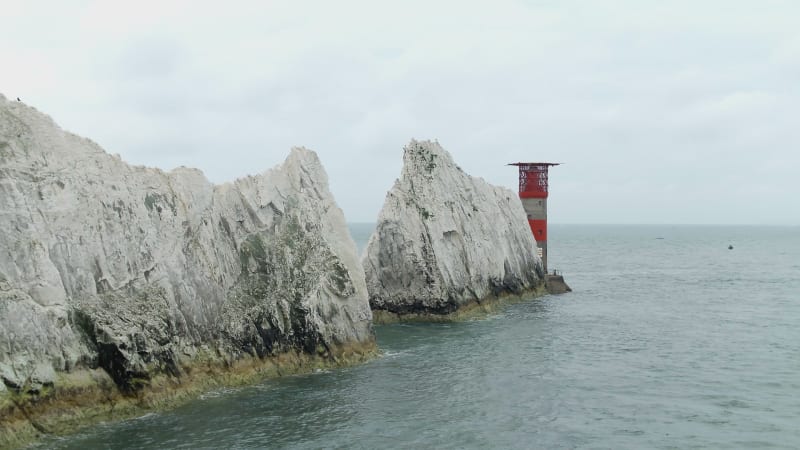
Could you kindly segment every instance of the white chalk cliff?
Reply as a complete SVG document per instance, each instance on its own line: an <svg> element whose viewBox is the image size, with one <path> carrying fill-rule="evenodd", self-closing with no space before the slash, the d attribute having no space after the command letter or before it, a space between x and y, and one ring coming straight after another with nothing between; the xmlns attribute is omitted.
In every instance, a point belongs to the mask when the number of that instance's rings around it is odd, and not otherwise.
<svg viewBox="0 0 800 450"><path fill-rule="evenodd" d="M377 228L371 237L362 261L365 269L371 308L401 315L443 315L452 313L467 304L509 294L521 294L541 287L543 274L541 260L536 253L536 245L520 201L515 193L466 174L454 162L451 156L437 142L412 140L404 149L402 174L388 193L378 219Z"/></svg>
<svg viewBox="0 0 800 450"><path fill-rule="evenodd" d="M328 189L326 174L314 151L295 147L281 166L222 185L211 184L199 170L180 168L169 172L128 164L87 139L63 131L49 117L28 106L0 97L0 355L0 390L32 389L57 382L59 374L84 367L104 369L121 390L135 391L155 373L177 375L197 357L235 361L240 358L258 358L295 350L324 356L332 346L374 342L363 270L342 214Z"/></svg>

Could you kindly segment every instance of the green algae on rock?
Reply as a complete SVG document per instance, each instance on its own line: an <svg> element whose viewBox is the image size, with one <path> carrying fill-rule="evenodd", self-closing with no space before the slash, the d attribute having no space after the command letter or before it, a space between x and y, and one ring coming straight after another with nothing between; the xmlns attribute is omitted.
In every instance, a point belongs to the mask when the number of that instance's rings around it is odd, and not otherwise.
<svg viewBox="0 0 800 450"><path fill-rule="evenodd" d="M59 373L53 387L40 392L0 392L0 448L16 448L47 435L62 435L71 433L85 426L104 421L119 420L173 407L190 400L205 392L222 387L231 387L249 384L269 378L308 372L319 369L351 366L365 361L377 355L377 347L373 339L355 344L334 345L315 354L294 350L266 357L245 357L229 362L213 354L200 352L190 361L184 361L181 367L181 376L175 377L165 373L154 375L134 393L118 386L104 369L77 369L71 372Z"/></svg>

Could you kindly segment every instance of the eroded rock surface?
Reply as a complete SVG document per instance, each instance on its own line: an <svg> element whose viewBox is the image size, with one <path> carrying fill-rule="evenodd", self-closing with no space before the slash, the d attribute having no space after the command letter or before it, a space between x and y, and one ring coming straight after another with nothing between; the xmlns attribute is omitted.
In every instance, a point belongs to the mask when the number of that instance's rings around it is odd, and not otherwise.
<svg viewBox="0 0 800 450"><path fill-rule="evenodd" d="M198 358L231 361L246 357L265 357L293 349L324 356L331 346L374 342L363 270L341 212L328 189L326 174L314 151L294 147L282 166L226 184L213 186L199 170L180 168L169 172L126 164L117 156L108 155L96 143L61 130L50 118L29 106L0 97L0 353L0 390L33 392L57 382L58 374L83 367L104 369L121 390L136 391L156 373L179 376L183 367Z"/></svg>
<svg viewBox="0 0 800 450"><path fill-rule="evenodd" d="M362 261L365 269L371 308L400 315L447 315L472 302L510 294L521 294L542 286L542 263L536 252L536 245L520 201L512 191L488 184L483 180L464 173L453 161L451 156L437 142L412 140L404 149L404 163L401 175L389 192L379 216L376 230L371 237Z"/></svg>

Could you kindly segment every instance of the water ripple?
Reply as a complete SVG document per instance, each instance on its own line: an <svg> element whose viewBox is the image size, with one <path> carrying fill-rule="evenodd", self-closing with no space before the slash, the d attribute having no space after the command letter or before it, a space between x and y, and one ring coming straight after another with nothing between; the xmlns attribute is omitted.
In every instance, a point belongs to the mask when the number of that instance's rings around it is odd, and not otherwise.
<svg viewBox="0 0 800 450"><path fill-rule="evenodd" d="M552 227L551 264L564 270L575 292L559 297L548 296L513 305L485 319L451 324L399 324L376 327L382 355L359 367L270 380L247 389L213 391L177 410L131 421L98 427L68 439L47 441L42 448L240 448L717 448L800 448L800 380L800 318L798 253L800 237L781 228L690 227ZM736 251L727 250L728 242L736 242Z"/></svg>

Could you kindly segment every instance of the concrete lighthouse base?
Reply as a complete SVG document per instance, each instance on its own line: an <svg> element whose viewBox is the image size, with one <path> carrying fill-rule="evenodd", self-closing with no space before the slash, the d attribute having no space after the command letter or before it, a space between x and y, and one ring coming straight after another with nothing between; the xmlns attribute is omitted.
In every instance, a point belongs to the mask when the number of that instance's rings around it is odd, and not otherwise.
<svg viewBox="0 0 800 450"><path fill-rule="evenodd" d="M547 274L545 277L545 286L548 293L553 294L562 294L567 292L571 292L572 290L566 283L562 275L551 274Z"/></svg>

